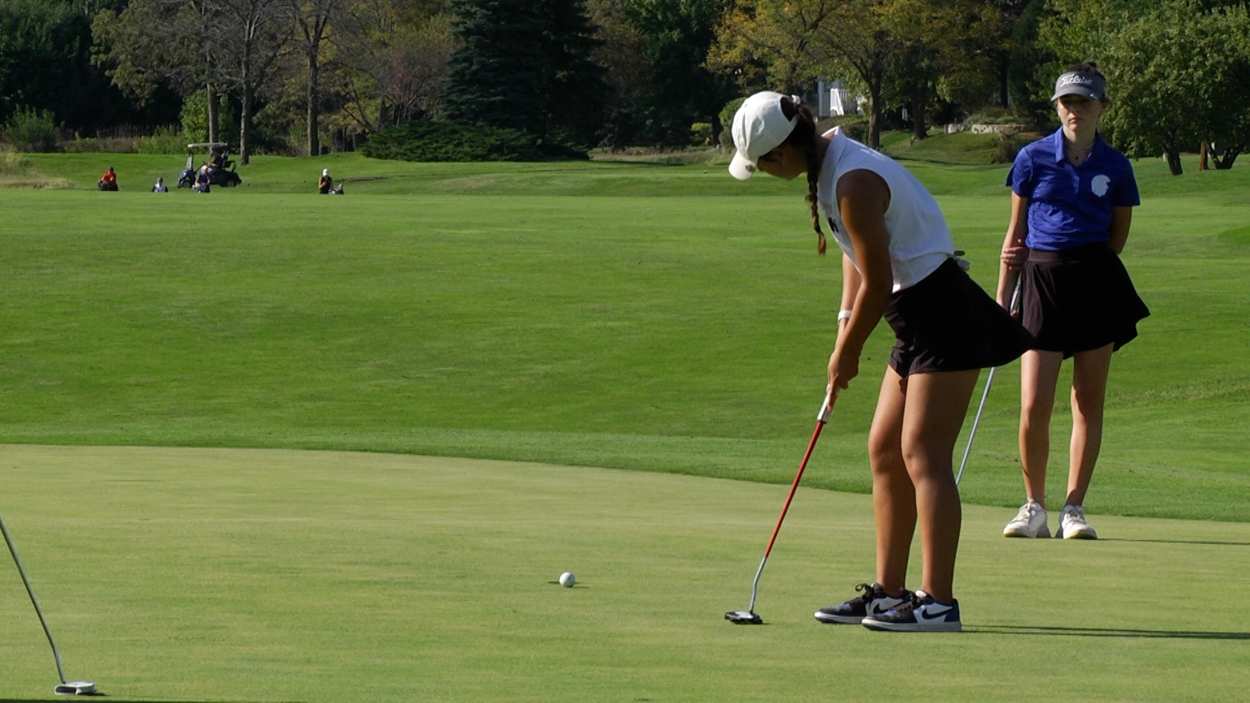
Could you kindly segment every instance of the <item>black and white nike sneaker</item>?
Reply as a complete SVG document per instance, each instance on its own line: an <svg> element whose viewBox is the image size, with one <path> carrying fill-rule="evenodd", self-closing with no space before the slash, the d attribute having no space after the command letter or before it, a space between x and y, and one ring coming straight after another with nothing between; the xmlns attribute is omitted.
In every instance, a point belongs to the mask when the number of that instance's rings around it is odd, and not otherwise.
<svg viewBox="0 0 1250 703"><path fill-rule="evenodd" d="M866 617L861 621L865 627L874 630L908 632L957 632L962 630L958 601L954 600L950 603L940 603L924 591L916 591L908 602L899 605L882 614Z"/></svg>
<svg viewBox="0 0 1250 703"><path fill-rule="evenodd" d="M814 618L820 622L828 624L861 624L865 617L882 614L899 605L910 602L912 595L910 591L905 591L898 597L889 596L878 583L859 583L855 587L859 595L840 604L819 609L814 614Z"/></svg>

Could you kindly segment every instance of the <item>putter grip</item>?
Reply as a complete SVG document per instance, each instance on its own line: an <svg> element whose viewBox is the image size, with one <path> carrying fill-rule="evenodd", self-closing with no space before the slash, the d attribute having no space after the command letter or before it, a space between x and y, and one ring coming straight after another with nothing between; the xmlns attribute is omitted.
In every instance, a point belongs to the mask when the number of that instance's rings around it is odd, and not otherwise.
<svg viewBox="0 0 1250 703"><path fill-rule="evenodd" d="M816 420L821 423L827 422L831 411L831 396L827 394L823 401Z"/></svg>

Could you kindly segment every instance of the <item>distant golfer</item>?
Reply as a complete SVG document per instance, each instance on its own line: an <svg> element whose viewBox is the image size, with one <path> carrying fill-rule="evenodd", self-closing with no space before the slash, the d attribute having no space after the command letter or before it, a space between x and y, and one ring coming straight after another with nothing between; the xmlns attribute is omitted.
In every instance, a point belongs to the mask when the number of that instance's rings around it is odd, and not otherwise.
<svg viewBox="0 0 1250 703"><path fill-rule="evenodd" d="M869 438L876 534L876 582L856 585L859 594L843 603L815 611L820 622L861 624L873 629L909 631L960 631L960 610L952 590L962 508L952 472L952 452L980 369L1009 362L1024 352L1026 332L963 271L942 213L927 190L899 164L836 130L818 136L811 112L794 98L763 91L748 98L734 116L732 132L737 152L728 170L742 180L757 170L788 180L806 172L811 219L823 254L826 242L820 219L826 219L842 251L843 291L837 340L828 363L828 390L835 398L858 374L863 345L883 315L895 333L896 342L882 380ZM923 551L922 589L912 593L904 587L908 556L918 517Z"/></svg>
<svg viewBox="0 0 1250 703"><path fill-rule="evenodd" d="M1057 530L1061 537L1095 539L1098 533L1087 521L1083 506L1101 444L1105 393L1113 351L1137 337L1136 323L1149 315L1119 258L1128 238L1133 208L1141 202L1130 162L1101 138L1097 127L1108 102L1104 77L1092 63L1071 66L1057 79L1053 99L1061 125L1054 133L1026 146L1018 154L1006 182L1012 189L1010 222L1003 242L997 298L1006 307L1019 277L1022 322L1037 341L1022 358L1019 446L1027 500L1002 532L1007 537L1050 537L1045 506L1050 423L1062 359L1074 358L1071 399L1073 421L1067 491Z"/></svg>

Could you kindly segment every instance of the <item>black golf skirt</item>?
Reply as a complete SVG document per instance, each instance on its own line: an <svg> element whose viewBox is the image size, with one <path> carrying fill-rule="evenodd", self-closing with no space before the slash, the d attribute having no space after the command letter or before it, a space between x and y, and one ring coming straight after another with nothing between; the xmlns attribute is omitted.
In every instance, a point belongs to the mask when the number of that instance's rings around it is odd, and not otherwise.
<svg viewBox="0 0 1250 703"><path fill-rule="evenodd" d="M1003 365L1017 358L1030 347L1032 341L1026 330L961 269L955 259L949 259L919 283L892 295L884 316L897 337L888 364L903 378L911 374L971 370Z"/></svg>
<svg viewBox="0 0 1250 703"><path fill-rule="evenodd" d="M1110 344L1117 350L1137 336L1136 323L1151 313L1138 295L1129 276L1118 255L1104 243L1060 251L1031 250L1022 271L1021 294L1021 322L1034 338L1032 349L1061 352L1065 358Z"/></svg>

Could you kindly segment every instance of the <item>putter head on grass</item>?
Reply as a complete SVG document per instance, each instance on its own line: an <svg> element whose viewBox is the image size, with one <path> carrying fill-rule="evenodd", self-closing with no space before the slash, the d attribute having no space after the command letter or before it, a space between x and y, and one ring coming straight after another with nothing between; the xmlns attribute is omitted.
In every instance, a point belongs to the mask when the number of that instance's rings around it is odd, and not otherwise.
<svg viewBox="0 0 1250 703"><path fill-rule="evenodd" d="M57 684L54 688L54 693L58 695L82 695L89 696L104 695L98 691L94 682L86 681L70 681Z"/></svg>
<svg viewBox="0 0 1250 703"><path fill-rule="evenodd" d="M750 610L738 610L736 611L727 611L724 618L734 624L763 624L763 619L757 614Z"/></svg>

